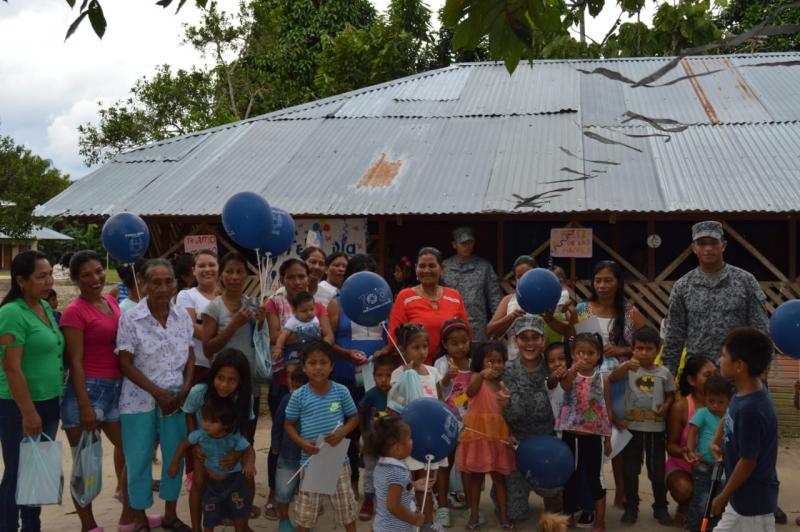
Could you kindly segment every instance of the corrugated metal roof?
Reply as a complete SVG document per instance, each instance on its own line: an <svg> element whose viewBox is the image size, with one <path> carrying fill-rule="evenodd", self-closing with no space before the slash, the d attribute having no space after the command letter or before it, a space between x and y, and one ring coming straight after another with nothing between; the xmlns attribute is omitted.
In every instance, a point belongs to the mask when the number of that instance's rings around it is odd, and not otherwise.
<svg viewBox="0 0 800 532"><path fill-rule="evenodd" d="M34 226L29 234L22 237L14 237L0 231L0 240L62 240L66 241L73 240L73 238L49 228L37 226Z"/></svg>
<svg viewBox="0 0 800 532"><path fill-rule="evenodd" d="M339 216L360 215L530 212L514 208L520 199L544 193L546 197L532 200L542 212L622 211L795 212L800 191L800 66L753 66L800 59L800 53L688 58L651 87L636 87L595 74L582 73L602 66L636 81L668 62L663 58L604 61L539 61L521 65L510 77L501 63L462 64L398 80L129 151L79 181L35 211L39 215L99 215L127 210L144 215L218 215L228 196L243 189L259 192L274 204L296 214ZM690 127L666 134L640 120L625 121L625 112L676 120ZM710 74L669 84L682 76L706 72Z"/></svg>

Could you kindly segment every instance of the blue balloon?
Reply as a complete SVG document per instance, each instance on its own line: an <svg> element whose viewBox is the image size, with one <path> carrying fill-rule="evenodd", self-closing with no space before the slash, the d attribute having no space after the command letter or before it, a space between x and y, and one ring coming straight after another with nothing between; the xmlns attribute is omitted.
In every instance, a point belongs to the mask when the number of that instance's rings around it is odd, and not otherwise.
<svg viewBox="0 0 800 532"><path fill-rule="evenodd" d="M138 215L128 212L121 212L110 217L103 226L101 234L104 247L113 258L122 263L131 263L135 262L144 256L149 245L149 230L146 224Z"/></svg>
<svg viewBox="0 0 800 532"><path fill-rule="evenodd" d="M525 273L517 284L516 294L519 305L528 313L537 314L554 309L557 305L561 295L561 287L560 282L554 273L544 268L536 268Z"/></svg>
<svg viewBox="0 0 800 532"><path fill-rule="evenodd" d="M293 218L287 212L273 206L272 211L272 222L271 231L266 234L266 239L260 249L275 256L281 255L289 250L294 240L296 227Z"/></svg>
<svg viewBox="0 0 800 532"><path fill-rule="evenodd" d="M225 203L222 213L222 221L224 229L236 243L246 248L253 249L260 248L266 240L265 236L270 234L272 230L272 210L266 200L259 195L252 192L242 192L233 195Z"/></svg>
<svg viewBox="0 0 800 532"><path fill-rule="evenodd" d="M521 442L516 451L516 460L517 468L528 482L535 488L552 489L564 486L573 474L574 470L574 459L572 453L565 443L556 437L548 435L529 436Z"/></svg>
<svg viewBox="0 0 800 532"><path fill-rule="evenodd" d="M773 314L770 321L770 332L773 341L777 348L784 354L793 358L800 359L800 300L795 299L785 302L778 307Z"/></svg>
<svg viewBox="0 0 800 532"><path fill-rule="evenodd" d="M420 462L427 463L429 457L434 462L444 459L455 449L460 431L460 424L458 419L451 409L444 403L431 397L423 397L411 401L403 411L402 416L411 429L413 443L411 452L411 456Z"/></svg>
<svg viewBox="0 0 800 532"><path fill-rule="evenodd" d="M351 275L342 285L339 298L340 305L345 314L354 322L365 327L376 326L388 318L392 307L392 292L386 280L374 272L363 271Z"/></svg>

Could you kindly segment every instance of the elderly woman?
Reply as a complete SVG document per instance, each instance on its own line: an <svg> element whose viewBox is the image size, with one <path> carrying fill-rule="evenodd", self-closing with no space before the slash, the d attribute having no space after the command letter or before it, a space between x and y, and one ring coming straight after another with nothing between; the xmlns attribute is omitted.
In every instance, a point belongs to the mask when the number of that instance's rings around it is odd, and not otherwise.
<svg viewBox="0 0 800 532"><path fill-rule="evenodd" d="M450 319L459 318L468 323L468 316L461 296L457 290L441 286L443 271L441 253L434 247L424 247L418 252L416 264L416 276L420 283L415 286L401 290L396 297L390 316L390 333L394 339L394 331L401 325L407 323L419 323L426 329L429 341L427 358L425 364L432 365L440 349L440 334L443 323Z"/></svg>
<svg viewBox="0 0 800 532"><path fill-rule="evenodd" d="M0 445L2 449L4 468L0 489L0 531L18 531L20 516L23 530L40 530L40 507L17 506L15 499L19 461L20 441L24 435L33 436L43 432L51 438L55 438L59 417L59 401L63 388L63 361L64 338L45 299L53 285L52 268L45 254L35 251L25 251L14 257L11 267L11 288L0 304L0 360L2 364L0 371Z"/></svg>
<svg viewBox="0 0 800 532"><path fill-rule="evenodd" d="M117 338L117 351L123 376L120 404L123 446L127 468L129 503L134 512L136 531L147 530L156 523L149 523L145 512L153 503L152 488L152 450L158 440L162 454L162 469L159 495L165 502L165 510L161 524L163 529L191 532L191 528L178 518L176 510L181 484L183 463L176 476L170 477L167 471L175 451L186 434L186 420L179 408L190 389L194 362L192 342L194 330L190 315L171 302L176 288L176 278L170 263L162 259L152 259L146 263L143 273L147 296L121 318Z"/></svg>
<svg viewBox="0 0 800 532"><path fill-rule="evenodd" d="M72 255L69 265L70 277L79 289L79 295L64 310L60 324L66 341L66 353L69 370L69 380L65 387L61 410L62 426L72 449L78 445L83 431L102 430L114 446L115 465L124 486L124 462L122 458L122 443L119 404L122 376L115 350L120 311L114 296L103 294L106 276L101 257L93 250L81 250ZM98 526L95 520L91 503L82 507L74 500L76 511L81 521L83 532L93 530ZM123 526L133 520L124 492L119 496L123 503L119 522L123 530L133 530L132 526Z"/></svg>

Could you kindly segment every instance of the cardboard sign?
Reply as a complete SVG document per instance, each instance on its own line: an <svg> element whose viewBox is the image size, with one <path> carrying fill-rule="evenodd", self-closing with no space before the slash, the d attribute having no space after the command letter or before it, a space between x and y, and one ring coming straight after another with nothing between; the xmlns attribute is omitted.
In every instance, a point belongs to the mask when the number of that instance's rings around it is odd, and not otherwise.
<svg viewBox="0 0 800 532"><path fill-rule="evenodd" d="M209 250L215 253L219 252L218 251L216 235L189 235L184 238L184 251L187 253L195 254L202 250Z"/></svg>
<svg viewBox="0 0 800 532"><path fill-rule="evenodd" d="M573 258L591 258L593 246L592 237L592 229L588 228L552 228L550 236L550 254L552 257Z"/></svg>

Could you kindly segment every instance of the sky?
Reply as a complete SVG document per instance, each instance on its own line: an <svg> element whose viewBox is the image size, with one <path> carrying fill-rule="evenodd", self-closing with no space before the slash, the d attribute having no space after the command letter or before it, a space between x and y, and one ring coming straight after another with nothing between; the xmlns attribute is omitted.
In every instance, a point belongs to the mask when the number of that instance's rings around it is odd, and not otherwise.
<svg viewBox="0 0 800 532"><path fill-rule="evenodd" d="M158 65L165 63L177 68L205 65L206 59L188 45L182 45L183 25L195 23L200 19L200 11L193 2L187 2L178 14L155 5L155 0L106 0L102 3L108 25L104 39L97 39L87 20L66 43L63 36L76 14L64 0L10 0L0 3L0 93L0 136L9 136L38 155L52 161L56 168L76 179L92 171L83 164L78 151L78 125L97 121L98 101L108 104L127 97L131 86L141 77L150 76ZM587 22L587 34L597 40L601 40L619 14L616 2L607 1L608 6L598 18ZM218 0L220 7L227 11L237 11L238 0ZM435 14L445 0L428 0L428 5ZM642 21L648 22L652 16L652 2L648 2ZM385 10L389 0L371 0L379 11Z"/></svg>

